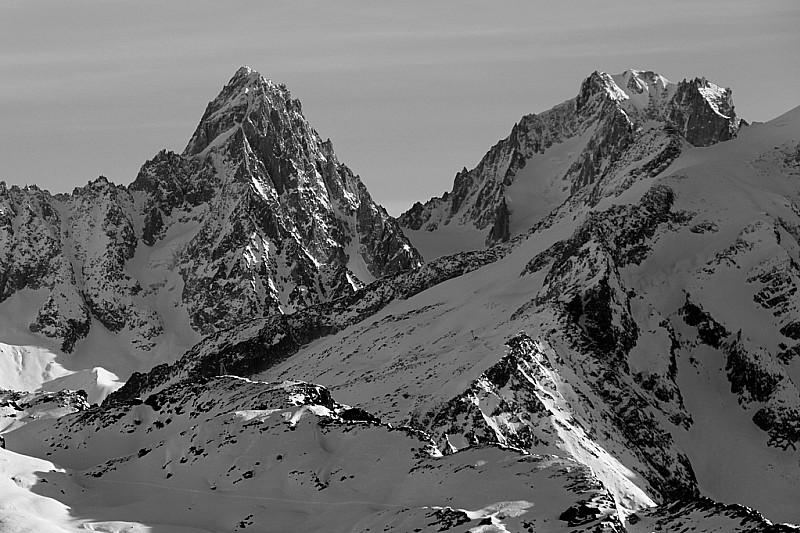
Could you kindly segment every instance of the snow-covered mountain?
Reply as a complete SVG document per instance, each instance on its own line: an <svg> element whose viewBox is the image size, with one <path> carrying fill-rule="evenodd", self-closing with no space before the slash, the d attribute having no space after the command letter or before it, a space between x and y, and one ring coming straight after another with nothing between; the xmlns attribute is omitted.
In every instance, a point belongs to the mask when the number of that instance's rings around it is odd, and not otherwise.
<svg viewBox="0 0 800 533"><path fill-rule="evenodd" d="M183 154L163 151L143 166L135 181L127 187L112 184L102 177L69 194L52 195L33 186L24 188L0 186L0 311L7 319L5 342L19 346L45 345L51 354L72 354L78 365L104 367L125 378L132 372L174 359L203 336L252 318L285 313L351 293L377 278L419 266L419 256L383 208L374 203L360 179L336 159L331 142L322 140L302 115L300 103L284 88L243 66L210 104ZM16 381L9 379L0 385L13 388Z"/></svg>
<svg viewBox="0 0 800 533"><path fill-rule="evenodd" d="M452 191L415 205L398 219L400 223L429 260L445 253L481 248L486 243L504 241L528 229L565 201L593 204L606 196L622 192L635 180L660 173L680 154L684 145L707 146L735 137L741 124L735 113L730 89L724 89L702 78L674 83L651 71L629 70L615 76L596 71L585 79L577 96L543 113L524 116L513 128L509 136L492 147L474 170L464 169L456 175Z"/></svg>
<svg viewBox="0 0 800 533"><path fill-rule="evenodd" d="M583 83L578 97L542 114L527 117L470 172L447 197L403 216L403 224L431 215L408 234L424 255L434 244L457 251L422 263L397 229L397 243L410 260L369 283L275 313L254 313L246 320L216 322L214 312L192 315L194 299L179 300L184 320L205 336L192 348L131 377L100 406L87 407L84 395L9 393L3 416L7 450L0 450L0 466L13 482L1 487L0 521L11 530L94 531L607 531L789 532L800 523L800 304L800 107L767 123L739 128L729 92L701 79L673 85L652 72L629 71L617 77L595 72ZM162 154L164 173L144 169L132 190L151 191L140 227L153 244L139 244L124 271L133 272L166 243L205 242L197 215L210 216L198 176L226 166L217 148L237 137L256 154L240 116L252 116L250 81L270 83L242 69L211 105L183 156ZM182 251L167 270L173 281L151 290L169 296L171 287L190 286L201 252ZM233 284L219 305L241 310L248 297ZM2 304L22 310L37 292L25 288ZM254 250L246 246L221 252L225 266ZM226 182L209 188L217 199L234 186ZM156 176L195 176L178 183ZM36 509L48 509L46 521L34 517Z"/></svg>

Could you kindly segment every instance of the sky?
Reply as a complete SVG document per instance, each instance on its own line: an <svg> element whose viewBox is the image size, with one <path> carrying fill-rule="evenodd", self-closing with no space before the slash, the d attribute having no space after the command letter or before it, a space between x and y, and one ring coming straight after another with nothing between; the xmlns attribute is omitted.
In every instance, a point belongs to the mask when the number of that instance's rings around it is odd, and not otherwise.
<svg viewBox="0 0 800 533"><path fill-rule="evenodd" d="M700 75L732 90L738 115L750 121L766 121L800 105L800 1L704 0L423 1L383 2L372 0L269 1L203 0L1 0L0 5L0 178L10 184L36 184L53 192L68 192L102 175L121 185L132 182L142 164L162 149L182 152L206 107L240 66L247 65L274 81L284 83L302 103L304 114L322 137L332 139L338 159L359 174L375 199L396 216L413 204L450 189L456 171L474 167L493 144L505 137L522 115L541 112L576 95L582 80L595 70L616 74L630 68L653 70L675 82Z"/></svg>

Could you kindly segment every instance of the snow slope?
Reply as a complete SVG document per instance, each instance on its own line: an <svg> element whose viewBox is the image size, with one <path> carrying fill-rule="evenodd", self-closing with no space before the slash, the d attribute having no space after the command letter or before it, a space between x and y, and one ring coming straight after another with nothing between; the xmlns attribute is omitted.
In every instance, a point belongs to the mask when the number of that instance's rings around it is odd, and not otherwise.
<svg viewBox="0 0 800 533"><path fill-rule="evenodd" d="M66 357L55 342L43 342L41 337L31 334L27 327L35 314L35 309L43 296L23 290L0 304L0 319L3 323L0 327L0 337L6 342L0 342L0 388L22 391L56 391L64 389L83 390L87 392L91 403L100 403L110 393L122 386L123 382L113 373L100 366L90 366L93 362L84 357ZM100 352L100 357L95 359L96 364L101 362L109 366L108 352L110 347L117 344L117 339L111 339L101 350L94 345L86 352ZM138 368L147 368L147 364Z"/></svg>
<svg viewBox="0 0 800 533"><path fill-rule="evenodd" d="M513 531L533 528L538 531L575 531L575 523L559 517L563 511L583 505L594 525L603 520L614 526L613 506L585 466L551 456L531 456L489 445L442 457L424 435L408 428L394 428L333 401L324 389L297 382L267 384L225 376L200 385L169 391L146 403L114 412L87 411L52 422L32 423L8 435L9 446L33 454L47 453L67 469L38 467L36 476L27 475L27 486L34 495L56 497L72 518L56 515L52 518L70 532L79 526L100 531L182 531L396 531L437 529L459 531ZM24 507L19 514L34 513Z"/></svg>

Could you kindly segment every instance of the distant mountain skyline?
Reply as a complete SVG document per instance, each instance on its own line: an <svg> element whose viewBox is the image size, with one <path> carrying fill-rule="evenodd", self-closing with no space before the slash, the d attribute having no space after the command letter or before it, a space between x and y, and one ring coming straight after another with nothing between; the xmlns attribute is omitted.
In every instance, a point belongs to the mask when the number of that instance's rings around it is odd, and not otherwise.
<svg viewBox="0 0 800 533"><path fill-rule="evenodd" d="M544 111L571 96L581 79L594 70L616 73L632 68L656 70L674 82L702 75L733 89L739 116L749 121L766 121L800 104L797 98L800 5L790 0L758 4L742 1L643 3L624 0L601 4L583 1L555 9L547 2L393 3L371 11L356 2L271 4L250 1L221 5L207 1L158 3L85 1L67 4L46 0L34 2L6 2L0 9L0 143L3 147L0 178L11 184L35 183L54 192L67 192L103 174L120 185L133 182L141 165L163 148L181 152L203 111L202 104L214 96L238 67L246 64L293 91L323 138L330 137L341 159L363 178L376 200L396 216L416 202L451 189L454 175L506 135L519 116Z"/></svg>

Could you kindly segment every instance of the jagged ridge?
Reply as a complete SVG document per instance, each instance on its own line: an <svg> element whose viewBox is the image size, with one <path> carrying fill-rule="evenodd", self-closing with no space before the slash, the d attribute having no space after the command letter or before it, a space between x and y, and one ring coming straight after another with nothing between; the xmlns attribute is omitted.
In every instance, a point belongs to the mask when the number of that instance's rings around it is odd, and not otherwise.
<svg viewBox="0 0 800 533"><path fill-rule="evenodd" d="M493 146L474 170L464 169L456 175L452 191L423 204L418 202L399 218L400 225L411 230L438 231L449 225L460 225L488 231L486 243L508 240L510 235L525 230L568 199L574 203L579 195L587 204L594 205L601 196L626 189L633 181L662 172L681 153L680 139L695 146L707 146L736 137L740 122L734 111L730 89L723 89L703 78L682 81L677 85L650 71L629 70L615 77L596 71L583 82L577 96L539 115L526 115L513 127L510 136ZM553 166L544 157L553 153L552 159L565 161Z"/></svg>
<svg viewBox="0 0 800 533"><path fill-rule="evenodd" d="M331 141L322 141L303 116L300 104L287 90L243 66L210 104L182 155L164 151L145 164L130 187L115 186L102 177L69 195L52 195L37 188L0 187L0 301L24 289L45 289L47 294L30 330L59 340L63 351L72 352L78 340L87 336L95 319L109 331L129 336L135 352L144 353L156 347L165 329L165 315L172 306L185 308L193 329L204 335L254 317L290 312L350 293L379 277L418 267L421 259L386 210L374 203L360 179L336 159Z"/></svg>

